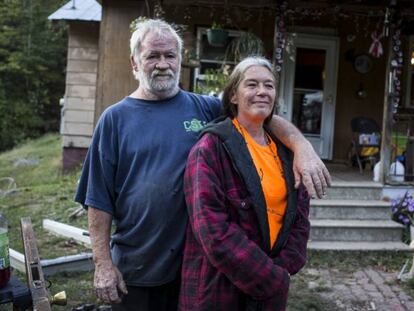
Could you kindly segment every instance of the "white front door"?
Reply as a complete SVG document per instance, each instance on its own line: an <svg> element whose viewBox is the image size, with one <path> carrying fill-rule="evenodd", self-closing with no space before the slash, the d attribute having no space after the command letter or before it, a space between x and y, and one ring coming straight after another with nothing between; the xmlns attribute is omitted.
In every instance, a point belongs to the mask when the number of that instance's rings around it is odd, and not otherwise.
<svg viewBox="0 0 414 311"><path fill-rule="evenodd" d="M332 159L333 140L335 111L336 93L337 71L339 43L337 38L317 35L297 34L294 40L294 45L296 52L291 55L285 53L284 68L281 87L279 115L294 123L312 144L314 148L321 158L326 159Z"/></svg>

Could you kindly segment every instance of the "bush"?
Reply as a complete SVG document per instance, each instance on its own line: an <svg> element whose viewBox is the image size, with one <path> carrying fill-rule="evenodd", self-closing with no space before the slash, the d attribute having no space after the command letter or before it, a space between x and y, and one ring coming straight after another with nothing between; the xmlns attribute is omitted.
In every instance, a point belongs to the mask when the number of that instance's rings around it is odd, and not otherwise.
<svg viewBox="0 0 414 311"><path fill-rule="evenodd" d="M10 0L1 2L0 14L0 70L0 150L9 149L23 139L37 137L46 132L58 130L60 112L59 99L64 93L64 70L66 62L66 30L63 24L53 25L46 17L66 1L59 0L41 0L37 1L25 0Z"/></svg>

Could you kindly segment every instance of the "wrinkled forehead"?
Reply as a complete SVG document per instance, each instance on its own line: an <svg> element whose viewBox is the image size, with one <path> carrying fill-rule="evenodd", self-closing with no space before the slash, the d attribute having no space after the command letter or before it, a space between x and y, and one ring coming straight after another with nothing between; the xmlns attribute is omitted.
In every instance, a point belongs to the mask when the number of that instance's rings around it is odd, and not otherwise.
<svg viewBox="0 0 414 311"><path fill-rule="evenodd" d="M263 65L251 65L245 69L241 76L242 76L242 80L256 79L259 78L263 80L271 80L274 84L275 82L275 76L271 70L267 67Z"/></svg>
<svg viewBox="0 0 414 311"><path fill-rule="evenodd" d="M178 52L178 43L175 37L171 34L167 32L159 32L149 31L143 38L140 49L144 53L150 51L148 50L155 51L173 51Z"/></svg>

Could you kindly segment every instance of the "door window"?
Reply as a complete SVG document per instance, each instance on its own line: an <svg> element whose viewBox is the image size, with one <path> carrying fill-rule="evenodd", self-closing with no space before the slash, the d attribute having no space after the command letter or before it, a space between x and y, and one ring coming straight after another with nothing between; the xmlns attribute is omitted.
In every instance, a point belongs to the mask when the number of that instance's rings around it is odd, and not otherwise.
<svg viewBox="0 0 414 311"><path fill-rule="evenodd" d="M322 50L305 48L297 48L296 55L295 78L294 82L293 105L292 122L305 134L320 136L321 134L322 108L324 92L323 94L325 79L325 67L326 51Z"/></svg>

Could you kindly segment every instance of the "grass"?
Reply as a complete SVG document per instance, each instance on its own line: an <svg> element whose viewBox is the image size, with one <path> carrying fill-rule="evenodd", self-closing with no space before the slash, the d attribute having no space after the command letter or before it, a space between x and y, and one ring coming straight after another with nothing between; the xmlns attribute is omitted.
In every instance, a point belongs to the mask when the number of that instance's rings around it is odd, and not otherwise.
<svg viewBox="0 0 414 311"><path fill-rule="evenodd" d="M288 311L313 311L332 310L336 310L336 306L333 302L328 300L321 295L320 296L320 292L331 291L319 277L305 272L307 271L303 270L291 278L291 283L289 292L288 307ZM316 286L312 288L308 286L310 282L314 283Z"/></svg>
<svg viewBox="0 0 414 311"><path fill-rule="evenodd" d="M369 266L387 272L393 271L394 272L399 271L407 259L412 259L412 254L407 252L390 251L386 252L376 251L378 252L370 251L371 252L363 251L342 252L338 251L310 251L308 255L308 262L307 267L312 268L334 268L343 271L350 272L354 272L358 270L362 267L367 267Z"/></svg>
<svg viewBox="0 0 414 311"><path fill-rule="evenodd" d="M20 217L31 217L35 233L39 241L39 249L43 258L54 258L60 256L73 254L85 249L81 245L68 247L64 239L53 236L42 230L42 220L47 218L66 223L79 227L87 228L86 216L72 221L68 218L71 213L79 207L73 200L74 193L79 172L78 170L69 174L62 174L60 170L61 152L60 137L56 135L47 135L37 140L30 141L10 151L0 154L0 177L12 177L17 185L17 191L0 199L0 210L5 214L9 221L10 232L9 233L11 248L23 252L20 229ZM38 165L28 166L14 166L15 160L27 159L38 161Z"/></svg>
<svg viewBox="0 0 414 311"><path fill-rule="evenodd" d="M20 218L29 216L32 220L37 238L39 252L42 259L51 258L87 251L83 246L71 243L67 243L67 239L60 238L49 234L42 229L42 219L47 218L86 229L87 225L86 215L70 220L68 215L79 207L73 200L80 169L68 174L61 174L61 144L59 135L52 134L33 141L29 141L9 151L0 154L0 177L12 177L16 182L18 191L5 197L0 197L0 211L4 213L9 220L11 248L23 252L20 230ZM324 252L310 251L306 268L333 268L349 273L368 266L385 271L399 271L407 258L412 258L412 254L396 252ZM305 269L292 278L289 297L288 311L309 311L336 310L335 302L327 300L322 294L331 291L320 277L309 273ZM63 290L67 291L68 301L68 307L53 307L54 310L70 310L75 306L86 303L96 303L92 287L93 281L93 271L84 273L61 273L48 278L51 284L50 292L54 294ZM39 162L34 166L27 166L15 167L14 162L20 159L33 159ZM402 285L408 294L414 297L414 280ZM25 275L13 272L23 280ZM317 285L311 287L310 281Z"/></svg>
<svg viewBox="0 0 414 311"><path fill-rule="evenodd" d="M0 211L5 214L9 222L9 231L10 247L22 253L23 249L20 227L20 217L31 217L38 245L39 254L42 259L48 259L90 251L86 248L76 243L68 243L67 239L55 236L42 229L42 220L46 218L87 229L87 222L86 215L70 220L68 216L80 206L73 201L80 169L66 175L61 172L61 143L59 134L48 134L37 140L29 141L9 151L0 154L0 178L11 177L16 181L17 191L4 197L0 197ZM86 273L62 273L49 278L52 285L50 292L55 293L65 289L68 297L68 307L56 307L57 310L71 310L73 306L88 302L95 302L92 286L93 272ZM35 160L36 165L20 166L15 166L16 160ZM14 271L21 279L25 277Z"/></svg>

